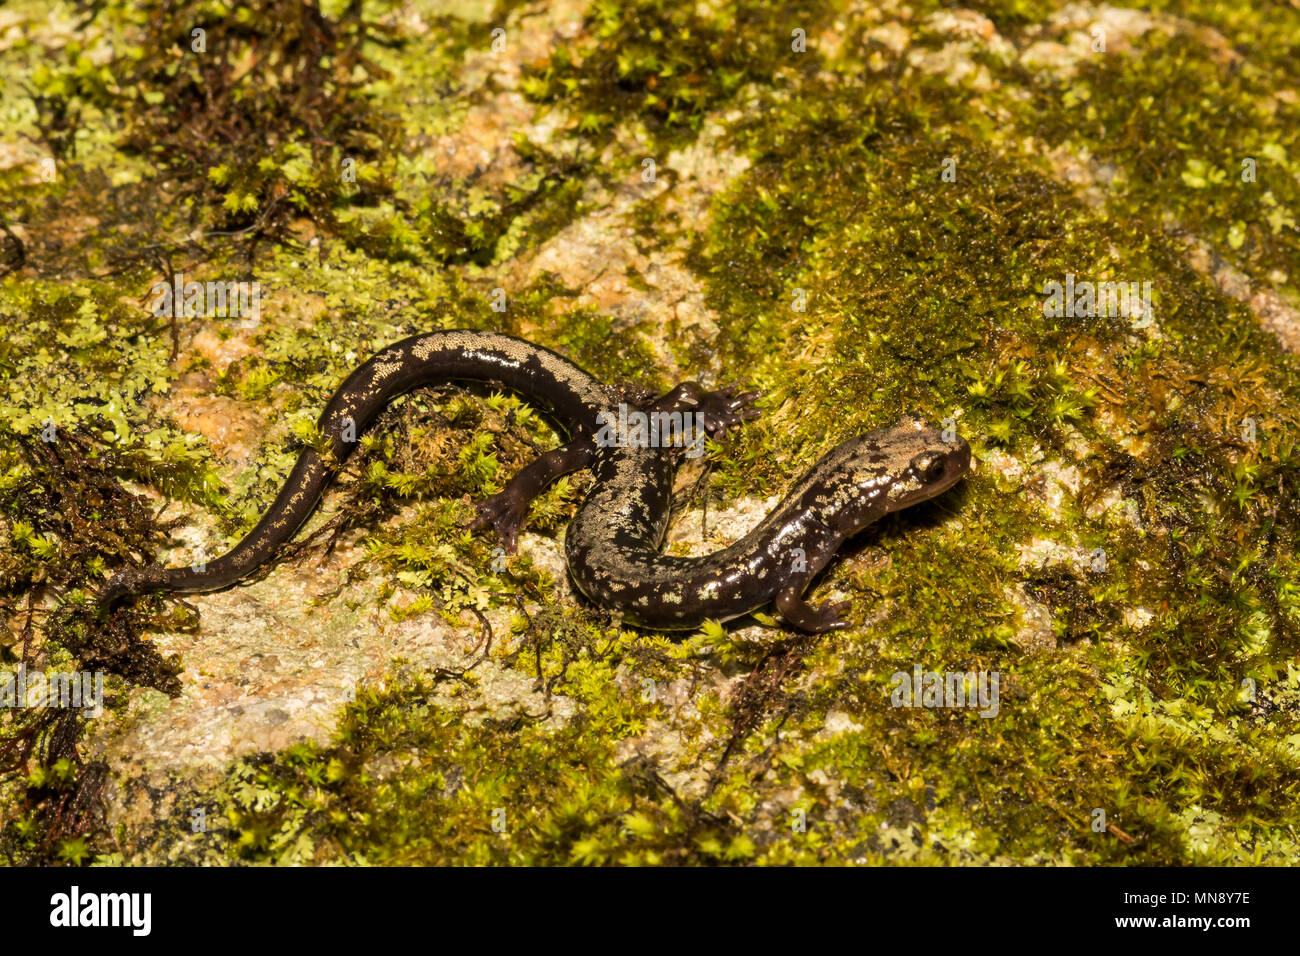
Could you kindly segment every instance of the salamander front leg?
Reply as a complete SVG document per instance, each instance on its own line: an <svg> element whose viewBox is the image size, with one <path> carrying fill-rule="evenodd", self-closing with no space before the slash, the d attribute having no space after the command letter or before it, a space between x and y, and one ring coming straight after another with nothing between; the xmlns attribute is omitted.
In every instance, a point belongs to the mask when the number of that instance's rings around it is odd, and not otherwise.
<svg viewBox="0 0 1300 956"><path fill-rule="evenodd" d="M774 604L785 620L795 627L808 632L819 633L846 628L850 623L841 616L849 607L851 602L827 602L815 607L808 604L802 596L802 586L792 586L784 589L775 596Z"/></svg>
<svg viewBox="0 0 1300 956"><path fill-rule="evenodd" d="M490 525L494 526L508 553L517 551L518 536L524 525L530 503L553 481L562 475L588 467L594 458L595 448L590 438L581 438L543 454L518 472L502 491L487 498L478 505L479 513L470 526L470 531L477 532L484 530Z"/></svg>

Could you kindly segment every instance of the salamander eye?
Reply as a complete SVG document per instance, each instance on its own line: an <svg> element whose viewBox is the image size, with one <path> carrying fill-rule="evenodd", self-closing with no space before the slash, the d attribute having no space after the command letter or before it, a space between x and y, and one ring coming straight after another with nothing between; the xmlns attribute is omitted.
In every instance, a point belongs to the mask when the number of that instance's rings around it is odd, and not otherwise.
<svg viewBox="0 0 1300 956"><path fill-rule="evenodd" d="M910 464L915 474L924 482L934 481L942 477L944 472L944 460L942 456L933 452L927 452L915 457Z"/></svg>

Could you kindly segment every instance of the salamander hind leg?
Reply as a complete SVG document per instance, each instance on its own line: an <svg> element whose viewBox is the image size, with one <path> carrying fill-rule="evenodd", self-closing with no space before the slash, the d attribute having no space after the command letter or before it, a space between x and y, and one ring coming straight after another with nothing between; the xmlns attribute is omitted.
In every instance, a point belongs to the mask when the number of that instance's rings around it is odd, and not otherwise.
<svg viewBox="0 0 1300 956"><path fill-rule="evenodd" d="M501 492L490 496L478 504L478 514L469 527L472 532L484 531L489 525L494 527L507 552L513 554L517 549L518 537L525 524L529 505L551 482L562 475L587 467L593 459L595 448L590 438L581 438L544 454L519 471Z"/></svg>
<svg viewBox="0 0 1300 956"><path fill-rule="evenodd" d="M530 499L513 490L509 486L503 491L490 496L477 504L478 514L469 527L475 533L485 530L490 526L495 527L498 536L508 553L514 554L517 549L518 536L524 527Z"/></svg>
<svg viewBox="0 0 1300 956"><path fill-rule="evenodd" d="M850 602L827 602L814 607L807 603L802 596L802 586L792 586L784 589L775 596L774 603L777 609L789 624L802 630L814 633L821 633L846 628L850 623L841 616L849 609Z"/></svg>

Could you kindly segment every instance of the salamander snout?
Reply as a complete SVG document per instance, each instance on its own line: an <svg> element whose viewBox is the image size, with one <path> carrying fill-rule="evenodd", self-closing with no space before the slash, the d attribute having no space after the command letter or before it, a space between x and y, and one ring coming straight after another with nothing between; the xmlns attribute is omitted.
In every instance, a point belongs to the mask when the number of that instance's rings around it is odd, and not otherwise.
<svg viewBox="0 0 1300 956"><path fill-rule="evenodd" d="M937 452L925 452L911 459L910 466L913 473L923 482L928 484L939 480L943 477L945 470L945 456Z"/></svg>
<svg viewBox="0 0 1300 956"><path fill-rule="evenodd" d="M895 431L901 458L906 457L906 465L894 475L888 495L890 510L896 510L936 496L954 485L970 468L971 456L970 448L966 441L951 432L941 432L922 422L906 420Z"/></svg>
<svg viewBox="0 0 1300 956"><path fill-rule="evenodd" d="M938 446L915 455L909 463L909 476L919 482L923 486L936 489L936 493L949 487L965 473L969 470L971 457L969 445L959 437L955 437L950 441L944 442Z"/></svg>
<svg viewBox="0 0 1300 956"><path fill-rule="evenodd" d="M845 503L839 519L843 526L858 528L886 513L896 511L937 496L955 484L970 469L971 455L969 445L953 430L936 428L917 416L907 415L888 427L861 436L843 446L849 451L843 474L851 486L840 500Z"/></svg>

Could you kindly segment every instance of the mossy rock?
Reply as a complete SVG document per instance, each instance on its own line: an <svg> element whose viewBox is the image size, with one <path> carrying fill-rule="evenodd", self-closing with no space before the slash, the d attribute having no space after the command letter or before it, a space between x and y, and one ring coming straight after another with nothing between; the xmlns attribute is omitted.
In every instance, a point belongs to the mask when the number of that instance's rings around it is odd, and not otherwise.
<svg viewBox="0 0 1300 956"><path fill-rule="evenodd" d="M4 708L3 852L25 862L1295 864L1300 768L1300 383L1300 101L1295 97L1300 10L1235 1L1120 6L1056 2L771 4L366 2L105 3L91 20L24 0L0 12L3 217L0 221L0 593L3 666L105 673L107 697L96 716ZM146 598L106 623L91 610L93 590L124 562L185 563L232 546L271 502L333 387L375 348L422 329L492 327L557 349L608 380L664 389L683 378L754 383L765 415L683 472L670 549L704 554L742 535L823 450L910 410L957 429L974 447L976 468L956 490L860 534L817 585L851 600L851 629L813 639L761 617L683 637L633 630L583 602L567 585L560 541L588 478L564 480L536 503L518 556L466 531L469 508L559 436L518 397L450 388L420 390L386 411L295 546L254 581L218 595ZM188 281L258 283L257 319L153 313L150 290L179 273ZM895 706L898 677L915 670L999 675L996 710ZM1133 284L1148 301L1054 309L1052 285Z"/></svg>

